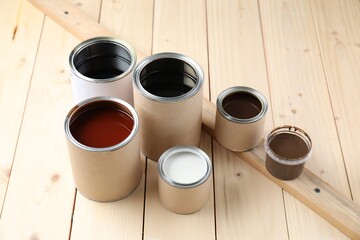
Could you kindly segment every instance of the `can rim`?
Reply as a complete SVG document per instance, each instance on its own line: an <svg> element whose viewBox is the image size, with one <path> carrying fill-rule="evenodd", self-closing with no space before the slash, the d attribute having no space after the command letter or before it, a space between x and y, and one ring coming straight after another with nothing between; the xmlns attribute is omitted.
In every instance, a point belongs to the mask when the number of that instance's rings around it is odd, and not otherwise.
<svg viewBox="0 0 360 240"><path fill-rule="evenodd" d="M222 116L228 120L237 123L251 123L256 122L263 118L267 112L268 108L268 103L264 95L258 91L252 88L244 86L236 86L225 89L219 95L217 99L217 109ZM261 104L261 111L255 116L254 117L245 119L237 118L227 113L223 107L223 102L224 98L233 93L246 93L251 95L255 97Z"/></svg>
<svg viewBox="0 0 360 240"><path fill-rule="evenodd" d="M113 97L103 96L98 97L93 97L82 101L74 106L68 113L65 119L64 126L66 135L68 139L73 144L79 148L87 151L96 152L103 152L114 151L123 147L129 143L135 136L138 131L139 127L139 119L137 114L134 108L129 104L123 100ZM131 114L133 119L134 125L133 123L133 128L128 136L124 140L117 144L111 146L99 148L93 147L88 146L81 143L75 139L71 133L70 128L71 121L74 114L82 108L89 104L97 103L102 101L107 102L114 102L119 104L125 107Z"/></svg>
<svg viewBox="0 0 360 240"><path fill-rule="evenodd" d="M119 79L123 78L131 73L135 67L137 58L136 52L129 44L122 40L113 37L102 36L96 37L88 39L82 42L75 47L71 52L69 56L69 60L70 70L74 75L80 78L89 82L98 83L108 83L113 82ZM94 78L88 77L84 75L78 71L74 64L74 60L78 53L82 51L85 48L98 43L111 43L119 46L123 48L127 51L130 56L130 65L128 69L119 75L113 77L107 78Z"/></svg>
<svg viewBox="0 0 360 240"><path fill-rule="evenodd" d="M207 154L199 148L193 146L179 145L181 146L176 146L169 149L164 152L159 159L157 167L158 168L158 172L163 181L174 187L181 188L192 188L198 186L202 184L208 179L212 172L212 166L211 161ZM164 163L168 157L174 154L178 153L179 152L189 152L194 154L205 160L207 167L205 175L203 176L198 180L192 183L186 183L188 184L180 183L178 182L173 180L168 176L166 174L163 167Z"/></svg>
<svg viewBox="0 0 360 240"><path fill-rule="evenodd" d="M184 100L190 98L199 92L203 84L204 80L204 74L202 69L200 65L193 59L189 57L182 54L170 52L164 52L162 53L158 53L150 56L146 58L139 62L135 69L133 73L133 78L134 84L138 90L142 93L142 95L151 100L159 102L176 102ZM196 75L197 80L194 87L186 93L178 96L170 97L164 97L155 95L149 92L142 86L141 82L140 75L143 69L150 63L156 60L163 59L167 59L165 58L176 59L182 61L188 64L194 71Z"/></svg>
<svg viewBox="0 0 360 240"><path fill-rule="evenodd" d="M265 151L271 158L273 160L281 164L286 165L292 165L290 166L298 165L304 163L308 160L309 160L312 154L312 141L309 135L302 129L298 127L289 125L285 125L274 128L271 132L270 132L264 143ZM269 145L270 143L270 139L277 134L282 133L284 132L291 132L301 138L309 146L309 150L308 153L303 156L299 158L291 159L284 158L275 153L270 147Z"/></svg>

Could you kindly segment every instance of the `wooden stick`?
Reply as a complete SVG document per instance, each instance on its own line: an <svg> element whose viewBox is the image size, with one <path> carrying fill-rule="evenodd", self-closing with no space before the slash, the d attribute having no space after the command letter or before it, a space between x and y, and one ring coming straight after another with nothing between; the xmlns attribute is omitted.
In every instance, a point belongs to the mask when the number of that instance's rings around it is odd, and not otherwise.
<svg viewBox="0 0 360 240"><path fill-rule="evenodd" d="M233 152L238 156L244 160L268 178L291 194L350 238L355 239L360 239L360 207L308 170L306 168L300 177L291 181L283 181L276 178L269 174L265 167L265 157L266 155L263 142L251 151L243 152ZM28 0L33 4L80 40L82 41L92 37L101 36L114 36L111 32L87 16L71 4L65 1L55 0ZM215 105L204 98L203 101L203 130L214 137L215 117L216 109ZM137 52L139 59L145 58L144 54ZM129 43L136 49L136 44Z"/></svg>

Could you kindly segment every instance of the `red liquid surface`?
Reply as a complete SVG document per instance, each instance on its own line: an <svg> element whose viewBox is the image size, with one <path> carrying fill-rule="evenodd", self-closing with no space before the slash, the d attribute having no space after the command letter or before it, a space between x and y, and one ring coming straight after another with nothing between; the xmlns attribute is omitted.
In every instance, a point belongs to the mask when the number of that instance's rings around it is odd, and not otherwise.
<svg viewBox="0 0 360 240"><path fill-rule="evenodd" d="M89 110L83 113L74 119L70 125L70 131L72 135L76 140L84 145L91 147L100 148L112 146L117 144L121 142L127 138L130 134L133 128L134 123L132 118L126 113L120 110L112 108L99 108Z"/></svg>

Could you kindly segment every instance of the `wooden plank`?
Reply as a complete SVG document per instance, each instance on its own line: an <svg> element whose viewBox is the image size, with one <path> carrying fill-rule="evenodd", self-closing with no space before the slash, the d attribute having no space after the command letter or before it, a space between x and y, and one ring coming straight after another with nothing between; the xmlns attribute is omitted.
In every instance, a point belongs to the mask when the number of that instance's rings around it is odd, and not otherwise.
<svg viewBox="0 0 360 240"><path fill-rule="evenodd" d="M72 105L72 97L69 80L69 76L66 70L68 63L68 55L72 48L78 41L58 26L51 19L46 19L39 48L20 135L13 167L0 224L0 239L67 239L69 235L75 192L64 137L64 130L63 125L66 114Z"/></svg>
<svg viewBox="0 0 360 240"><path fill-rule="evenodd" d="M329 89L342 149L353 198L356 203L360 204L360 129L359 125L360 113L360 107L355 107L359 98L360 87L359 83L360 73L360 33L358 26L360 19L360 2L355 0L343 1L326 1L316 0L310 2L315 25L320 46L321 53Z"/></svg>
<svg viewBox="0 0 360 240"><path fill-rule="evenodd" d="M321 61L313 23L309 6L307 1L297 0L285 0L283 1L260 1L260 9L270 85L275 125L291 124L303 128L311 136L313 144L313 158L306 165L310 170L333 186L339 191L350 198L350 193L337 133L324 74Z"/></svg>
<svg viewBox="0 0 360 240"><path fill-rule="evenodd" d="M286 210L288 219L289 233L289 238L293 240L312 239L334 239L341 240L350 239L323 219L301 203L288 193L284 191L284 199L286 203Z"/></svg>
<svg viewBox="0 0 360 240"><path fill-rule="evenodd" d="M282 190L246 164L237 156L226 150L214 141L215 185L216 195L217 239L287 239L287 231L285 213L283 203ZM269 107L264 136L273 128L273 123L265 62L257 1L223 1L209 0L207 4L209 55L209 59L212 101L215 102L218 95L222 90L232 86L243 85L252 87L262 92L269 101ZM271 222L276 222L276 224L267 224ZM258 222L255 227L254 222Z"/></svg>
<svg viewBox="0 0 360 240"><path fill-rule="evenodd" d="M178 52L186 55L194 59L202 66L205 76L207 76L206 20L205 5L205 1L201 0L180 0L172 1L160 0L155 3L154 10L153 53L164 52ZM205 206L198 212L188 215L183 215L175 214L164 208L159 201L157 185L157 172L156 163L148 159L148 164L146 194L144 239L215 239L214 204L213 193L211 193L209 200ZM207 135L203 133L201 141L201 147L211 158L211 138ZM207 98L209 95L209 85L206 77L204 85L203 93ZM171 22L171 27L168 26Z"/></svg>
<svg viewBox="0 0 360 240"><path fill-rule="evenodd" d="M348 198L337 191L321 179L307 170L304 171L300 179L293 181L281 181L271 176L266 170L264 163L265 154L262 143L261 145L251 151L243 153L235 153L275 183L287 191L341 231L345 233L347 236L360 237L360 213L359 206L348 200ZM215 117L215 105L205 99L203 100L203 128L208 134L212 135L213 133ZM323 199L323 194L314 194L314 188L319 188L322 193L327 193ZM100 28L98 29L105 29L95 22L91 24ZM343 226L345 223L354 223L347 226ZM61 22L61 17L57 19Z"/></svg>
<svg viewBox="0 0 360 240"><path fill-rule="evenodd" d="M78 192L74 212L74 220L72 228L71 239L141 239L143 230L143 214L145 182L146 175L144 173L141 181L134 193L122 200L112 203L97 203L85 198ZM94 19L98 19L98 15L102 16L99 21L115 32L120 32L131 39L137 39L137 42L141 42L141 46L148 49L147 52L151 52L152 20L152 1L148 1L142 5L142 9L135 8L139 3L138 1L128 0L114 2L102 0L101 11L99 7L96 15L90 16ZM137 27L138 32L131 30L135 23L142 27ZM142 38L137 38L139 31L144 34ZM142 160L144 170L145 168L145 159ZM141 15L145 10L148 14ZM132 26L126 26L131 22ZM133 14L126 14L130 12ZM128 31L122 32L127 29Z"/></svg>
<svg viewBox="0 0 360 240"><path fill-rule="evenodd" d="M21 1L7 1L5 0L0 2L0 32L0 51L1 55L0 62L0 140L0 215L1 213L10 176L19 133L28 90L29 87L37 50L38 42L40 38L41 31L44 15L30 5L26 2L22 4Z"/></svg>

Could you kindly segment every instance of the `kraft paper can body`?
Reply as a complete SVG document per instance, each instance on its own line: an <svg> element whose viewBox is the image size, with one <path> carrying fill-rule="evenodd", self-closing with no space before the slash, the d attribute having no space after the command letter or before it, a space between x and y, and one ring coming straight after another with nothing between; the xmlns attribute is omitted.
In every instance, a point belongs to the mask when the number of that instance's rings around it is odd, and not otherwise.
<svg viewBox="0 0 360 240"><path fill-rule="evenodd" d="M207 202L210 194L211 184L212 166L209 157L201 149L191 146L175 146L164 152L160 158L158 164L158 181L159 197L163 206L173 212L180 214L188 214L193 213L201 209Z"/></svg>
<svg viewBox="0 0 360 240"><path fill-rule="evenodd" d="M69 60L71 81L75 102L77 103L91 97L104 96L110 96L119 98L133 105L132 74L136 64L136 54L132 47L124 41L110 37L96 37L85 41L76 46L70 54Z"/></svg>
<svg viewBox="0 0 360 240"><path fill-rule="evenodd" d="M264 127L266 114L268 107L267 99L258 91L252 88L240 86L236 86L227 89L220 93L217 99L217 107L215 123L215 137L222 146L233 151L245 151L254 147L259 144L262 138Z"/></svg>
<svg viewBox="0 0 360 240"><path fill-rule="evenodd" d="M140 141L138 133L139 125L138 117L133 107L122 100L110 97L94 97L81 102L70 110L65 120L65 130L69 155L75 184L79 192L85 197L95 201L106 202L115 201L125 197L135 190L141 179L142 172L140 158ZM133 128L127 127L128 131L121 141L109 146L95 147L84 141L90 141L80 137L79 131L89 131L83 126L97 123L103 124L94 113L98 114L112 110L116 111L116 114L124 114L123 118L129 118ZM97 136L94 134L92 140L101 141L98 139L104 139L104 136Z"/></svg>
<svg viewBox="0 0 360 240"><path fill-rule="evenodd" d="M149 57L140 62L134 71L133 77L134 85L134 97L135 107L139 115L141 127L141 149L144 155L153 160L157 161L163 152L171 147L178 145L189 145L196 146L200 145L201 129L202 99L202 90L204 78L202 69L193 59L177 53L160 53Z"/></svg>

